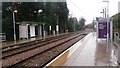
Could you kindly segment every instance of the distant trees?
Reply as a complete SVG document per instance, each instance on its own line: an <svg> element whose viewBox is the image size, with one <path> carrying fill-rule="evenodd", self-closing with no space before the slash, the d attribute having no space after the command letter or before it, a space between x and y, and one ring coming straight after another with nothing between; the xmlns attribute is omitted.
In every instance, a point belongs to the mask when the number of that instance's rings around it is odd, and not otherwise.
<svg viewBox="0 0 120 68"><path fill-rule="evenodd" d="M117 14L112 16L113 19L114 31L118 31L120 34L120 13Z"/></svg>
<svg viewBox="0 0 120 68"><path fill-rule="evenodd" d="M83 18L82 17L79 21L79 29L84 29L85 27L85 21L87 21Z"/></svg>
<svg viewBox="0 0 120 68"><path fill-rule="evenodd" d="M81 18L80 17L79 22L76 17L71 17L71 19L70 17L68 21L69 25L68 23L68 29L71 29L68 31L76 31L83 30L85 27L85 21L87 21L83 18Z"/></svg>
<svg viewBox="0 0 120 68"><path fill-rule="evenodd" d="M67 23L68 27L68 31L72 32L75 31L76 31L76 26L75 28L76 24L77 22L78 24L77 18L73 17L72 19L72 17L68 19L68 25Z"/></svg>

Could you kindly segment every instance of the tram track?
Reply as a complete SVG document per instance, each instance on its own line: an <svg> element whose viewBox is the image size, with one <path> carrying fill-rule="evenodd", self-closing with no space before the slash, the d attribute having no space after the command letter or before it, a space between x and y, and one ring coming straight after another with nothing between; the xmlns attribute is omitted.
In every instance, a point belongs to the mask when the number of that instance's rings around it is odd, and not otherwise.
<svg viewBox="0 0 120 68"><path fill-rule="evenodd" d="M58 38L63 36L66 35L71 34L69 33L64 33L66 34L61 34L56 36L52 36L45 38L35 40L27 42L16 44L11 45L7 46L3 46L2 48L2 52L4 52L12 50L19 48L24 47L31 45L37 44L43 42L50 41L50 40ZM31 44L30 45L30 43L31 43Z"/></svg>
<svg viewBox="0 0 120 68"><path fill-rule="evenodd" d="M30 49L23 50L10 55L6 56L8 58L5 58L1 61L3 62L2 66L4 67L8 66L6 67L17 67L29 65L28 66L30 65L27 63L31 62L30 59L34 59L31 61L36 60L34 58L39 55L41 55L51 51L54 51L54 47L56 49L58 50L55 51L60 50L59 53L60 53L69 47L71 46L64 45L67 46L65 48L63 47L65 49L58 49L57 48L61 46L62 47L61 45L65 44L73 40L77 38L77 40L80 39L86 35L80 34L77 33L77 34L70 36L72 35L65 36L62 38L58 38L60 39L53 40L48 43L44 44L41 44L41 46L37 46ZM39 66L43 66L47 63L44 62L44 64L40 64ZM50 61L50 59L47 61L46 62ZM70 44L76 43L74 42ZM38 63L36 62L32 64ZM38 56L41 58L43 57ZM54 58L56 56L55 54ZM53 58L52 56L51 58ZM45 46L42 46L43 45Z"/></svg>
<svg viewBox="0 0 120 68"><path fill-rule="evenodd" d="M2 51L2 59L4 59L10 56L21 53L27 51L31 50L35 48L40 47L44 45L48 44L52 42L54 42L61 39L66 37L70 35L71 34L67 34L65 37L64 35L62 36L54 37L47 40L41 41L35 44L30 45L26 46L23 46L16 48L5 51ZM39 45L39 43L40 43L40 44Z"/></svg>

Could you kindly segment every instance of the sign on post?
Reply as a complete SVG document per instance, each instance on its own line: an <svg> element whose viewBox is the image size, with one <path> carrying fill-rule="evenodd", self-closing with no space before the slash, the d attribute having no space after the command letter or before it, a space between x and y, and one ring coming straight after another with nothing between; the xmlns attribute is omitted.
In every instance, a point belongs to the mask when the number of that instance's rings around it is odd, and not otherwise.
<svg viewBox="0 0 120 68"><path fill-rule="evenodd" d="M107 21L108 19L104 18L100 18L97 24L97 38L100 38L107 39L107 35L108 33L108 38L110 38L112 42L112 28L113 28L112 25L112 22L109 18L109 22Z"/></svg>
<svg viewBox="0 0 120 68"><path fill-rule="evenodd" d="M99 22L98 25L98 38L107 38L107 23L105 22Z"/></svg>

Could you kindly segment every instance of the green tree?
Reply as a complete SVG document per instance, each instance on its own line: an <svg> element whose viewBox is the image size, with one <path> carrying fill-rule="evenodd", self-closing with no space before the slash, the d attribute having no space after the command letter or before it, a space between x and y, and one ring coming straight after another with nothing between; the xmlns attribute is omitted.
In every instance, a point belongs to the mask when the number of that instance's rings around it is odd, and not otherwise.
<svg viewBox="0 0 120 68"><path fill-rule="evenodd" d="M65 26L67 22L68 16L69 11L68 10L66 2L3 2L2 5L3 14L2 17L2 25L3 33L6 33L7 35L7 39L12 40L13 38L13 25L12 14L14 10L16 10L19 12L15 13L15 18L16 22L28 21L33 22L38 22L38 24L45 23L45 30L48 31L48 26L50 26L51 25L53 30L55 30L56 26L56 24L57 20L58 20L61 32L63 32L65 30ZM37 11L42 10L44 11L40 13ZM16 29L17 33L19 32L18 29Z"/></svg>
<svg viewBox="0 0 120 68"><path fill-rule="evenodd" d="M6 39L9 40L13 40L13 29L12 16L12 10L13 6L12 8L12 3L8 2L10 3L6 2L2 2L2 6L5 6L3 7L2 8L2 33L5 33L6 35Z"/></svg>
<svg viewBox="0 0 120 68"><path fill-rule="evenodd" d="M110 18L113 18L113 26L115 33L116 31L120 33L120 13L114 15Z"/></svg>
<svg viewBox="0 0 120 68"><path fill-rule="evenodd" d="M82 17L79 21L79 25L78 23L79 27L78 29L84 29L85 25L85 21L87 21L83 18Z"/></svg>

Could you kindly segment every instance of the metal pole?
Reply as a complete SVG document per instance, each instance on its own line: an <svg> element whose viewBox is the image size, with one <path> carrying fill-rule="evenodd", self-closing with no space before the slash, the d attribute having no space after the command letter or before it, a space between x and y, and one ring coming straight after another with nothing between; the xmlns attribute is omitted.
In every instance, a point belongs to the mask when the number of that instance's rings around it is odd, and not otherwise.
<svg viewBox="0 0 120 68"><path fill-rule="evenodd" d="M45 37L44 25L45 25L43 22L43 36Z"/></svg>
<svg viewBox="0 0 120 68"><path fill-rule="evenodd" d="M106 7L105 9L105 19L106 17Z"/></svg>
<svg viewBox="0 0 120 68"><path fill-rule="evenodd" d="M104 17L105 12L103 8L103 10L103 19L105 16Z"/></svg>
<svg viewBox="0 0 120 68"><path fill-rule="evenodd" d="M60 19L57 19L56 31L58 35L59 33L59 29L58 20Z"/></svg>
<svg viewBox="0 0 120 68"><path fill-rule="evenodd" d="M13 22L14 34L14 41L16 41L16 37L15 26L15 19L14 10L13 13Z"/></svg>
<svg viewBox="0 0 120 68"><path fill-rule="evenodd" d="M110 38L112 42L113 40L113 19L114 21L113 17L110 22Z"/></svg>
<svg viewBox="0 0 120 68"><path fill-rule="evenodd" d="M103 14L103 18L105 18L104 13L105 15L105 11L104 8L102 12L99 12Z"/></svg>
<svg viewBox="0 0 120 68"><path fill-rule="evenodd" d="M45 17L45 13L43 13L43 36L45 39L45 32L44 28L45 22L44 24ZM44 4L43 9L44 7L43 11L44 11L46 3L46 0L44 0Z"/></svg>
<svg viewBox="0 0 120 68"><path fill-rule="evenodd" d="M107 2L107 42L109 42L109 28L110 30L109 25L109 1L105 1Z"/></svg>
<svg viewBox="0 0 120 68"><path fill-rule="evenodd" d="M49 35L51 35L51 24L49 27Z"/></svg>

